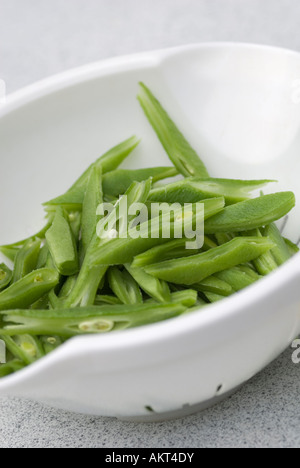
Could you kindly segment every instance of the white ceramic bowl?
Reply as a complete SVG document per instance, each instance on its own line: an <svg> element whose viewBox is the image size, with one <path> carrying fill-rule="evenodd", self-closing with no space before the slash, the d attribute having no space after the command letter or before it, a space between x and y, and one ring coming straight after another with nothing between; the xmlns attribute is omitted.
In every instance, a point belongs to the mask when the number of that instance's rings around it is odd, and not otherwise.
<svg viewBox="0 0 300 468"><path fill-rule="evenodd" d="M269 190L294 190L299 200L300 190L298 178L300 171L300 54L267 47L232 44L208 44L191 46L115 59L85 67L47 80L10 96L0 110L1 199L0 214L1 224L0 243L12 242L32 233L40 226L43 214L40 203L64 191L85 168L104 151L134 133L142 138L142 143L126 165L131 168L169 164L168 160L136 101L139 80L145 81L158 96L203 158L211 174L218 177L255 178L275 178L281 182ZM220 399L255 375L282 352L300 331L300 254L273 274L239 294L187 316L142 328L98 336L86 336L73 339L49 356L23 371L0 381L0 396L9 395L32 399L72 411L125 418L162 419L173 415L186 414ZM290 216L284 232L295 241L299 240L300 203Z"/></svg>

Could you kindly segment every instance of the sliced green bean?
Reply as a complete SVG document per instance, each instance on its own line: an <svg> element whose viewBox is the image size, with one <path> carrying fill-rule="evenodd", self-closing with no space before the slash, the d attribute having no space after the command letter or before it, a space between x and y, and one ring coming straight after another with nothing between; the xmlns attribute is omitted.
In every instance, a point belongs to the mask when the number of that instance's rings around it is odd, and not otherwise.
<svg viewBox="0 0 300 468"><path fill-rule="evenodd" d="M182 203L196 203L204 199L222 196L224 197L227 205L234 204L249 199L251 192L273 181L269 180L250 180L218 179L208 178L210 179L188 178L181 181L161 187L156 188L152 190L149 196L149 200L153 202Z"/></svg>
<svg viewBox="0 0 300 468"><path fill-rule="evenodd" d="M81 216L82 216L80 211L69 211L68 214L68 218L71 229L75 240L77 240L79 237L80 232L81 228Z"/></svg>
<svg viewBox="0 0 300 468"><path fill-rule="evenodd" d="M176 284L193 285L199 283L210 276L216 273L250 261L258 257L263 253L274 247L274 244L266 238L245 237L243 238L236 238L226 244L195 256L182 259L173 260L145 267L146 272L156 277Z"/></svg>
<svg viewBox="0 0 300 468"><path fill-rule="evenodd" d="M234 292L237 292L251 285L261 278L257 273L253 272L253 274L249 273L247 269L243 269L243 267L239 266L214 274L220 280L224 281L231 286Z"/></svg>
<svg viewBox="0 0 300 468"><path fill-rule="evenodd" d="M12 279L12 271L3 263L1 264L0 265L0 292L7 288L10 283Z"/></svg>
<svg viewBox="0 0 300 468"><path fill-rule="evenodd" d="M205 295L208 300L211 304L218 302L222 300L224 300L224 296L223 296L216 294L208 292L206 292Z"/></svg>
<svg viewBox="0 0 300 468"><path fill-rule="evenodd" d="M186 249L187 239L183 238L184 239L176 239L172 241L162 245L153 248L135 257L133 262L132 267L137 268L143 267L143 266L159 262L187 256L191 256L199 253L199 249Z"/></svg>
<svg viewBox="0 0 300 468"><path fill-rule="evenodd" d="M186 311L186 307L181 304L144 304L140 305L105 306L101 307L96 306L81 308L53 310L12 310L1 312L2 318L4 325L0 331L0 335L4 335L11 336L28 333L34 336L41 335L57 335L61 337L70 337L85 334L93 334L106 333L115 330L121 330L157 322L179 316Z"/></svg>
<svg viewBox="0 0 300 468"><path fill-rule="evenodd" d="M47 243L45 243L40 250L38 258L36 267L37 269L44 268L46 265L48 259L49 253L49 249L47 245Z"/></svg>
<svg viewBox="0 0 300 468"><path fill-rule="evenodd" d="M230 233L216 233L215 236L219 246L225 244L234 238L235 236Z"/></svg>
<svg viewBox="0 0 300 468"><path fill-rule="evenodd" d="M286 238L284 238L284 240L289 250L290 255L292 256L298 253L300 250L298 246L288 239Z"/></svg>
<svg viewBox="0 0 300 468"><path fill-rule="evenodd" d="M190 289L186 289L181 291L177 291L171 294L171 302L174 304L181 304L186 307L189 308L196 306L198 301L198 295L197 291ZM154 304L158 302L155 299L151 298L146 301L146 303L150 303Z"/></svg>
<svg viewBox="0 0 300 468"><path fill-rule="evenodd" d="M15 359L5 364L0 365L0 378L2 378L10 375L18 371L22 370L25 366L25 364L21 361L17 359Z"/></svg>
<svg viewBox="0 0 300 468"><path fill-rule="evenodd" d="M57 271L50 269L40 269L29 274L0 293L0 310L8 309L23 308L28 307L53 289L59 283L59 277Z"/></svg>
<svg viewBox="0 0 300 468"><path fill-rule="evenodd" d="M94 168L101 170L102 174L110 172L117 169L120 164L125 160L138 145L139 141L136 137L132 137L113 148L90 166L65 194L45 203L44 206L48 206L67 205L74 208L80 209L83 202L87 184L91 173Z"/></svg>
<svg viewBox="0 0 300 468"><path fill-rule="evenodd" d="M260 275L265 276L271 273L275 270L276 270L278 266L272 253L272 250L269 251L262 254L262 255L255 259L252 262L256 270ZM263 237L260 229L256 229L251 231L248 231L244 234L247 236L252 236ZM274 245L275 247L275 242Z"/></svg>
<svg viewBox="0 0 300 468"><path fill-rule="evenodd" d="M65 298L66 298L70 295L72 291L75 286L78 276L76 275L68 277L67 277L59 293L58 297L62 299Z"/></svg>
<svg viewBox="0 0 300 468"><path fill-rule="evenodd" d="M40 341L37 337L34 337L27 334L10 337L8 336L1 336L1 338L5 343L7 348L15 358L21 360L24 364L29 365L41 358L45 355L44 350Z"/></svg>
<svg viewBox="0 0 300 468"><path fill-rule="evenodd" d="M234 292L232 286L225 281L217 277L212 276L205 279L200 283L193 285L193 288L200 292L204 292L206 294L207 292L217 294L224 297L232 295Z"/></svg>
<svg viewBox="0 0 300 468"><path fill-rule="evenodd" d="M55 218L51 227L46 234L47 243L54 263L59 273L65 276L71 276L77 273L79 269L79 264L76 244L67 215L61 207L57 207Z"/></svg>
<svg viewBox="0 0 300 468"><path fill-rule="evenodd" d="M96 232L96 227L99 220L99 216L97 216L97 209L100 204L103 203L102 187L101 174L98 169L94 167L91 172L86 191L84 198L82 210L82 218L81 233L82 239L83 255L85 255L87 251L88 247Z"/></svg>
<svg viewBox="0 0 300 468"><path fill-rule="evenodd" d="M46 309L50 308L49 300L49 296L50 295L46 294L39 299L30 306L31 309Z"/></svg>
<svg viewBox="0 0 300 468"><path fill-rule="evenodd" d="M110 287L113 292L121 302L123 304L128 304L126 305L135 304L143 304L143 299L142 294L139 287L137 283L133 278L126 270L121 272L117 267L114 267L109 269L108 275L108 279Z"/></svg>
<svg viewBox="0 0 300 468"><path fill-rule="evenodd" d="M169 157L180 173L187 177L192 176L196 176L206 178L209 176L205 166L195 151L188 142L164 109L148 88L142 83L140 83L140 92L138 96L138 99L149 121L156 133Z"/></svg>
<svg viewBox="0 0 300 468"><path fill-rule="evenodd" d="M109 196L114 198L118 198L120 194L124 194L128 189L133 182L140 182L148 180L150 177L154 183L168 178L175 177L178 173L176 169L171 167L156 167L154 168L134 170L118 170L108 173L103 176L103 191L106 197Z"/></svg>
<svg viewBox="0 0 300 468"><path fill-rule="evenodd" d="M235 204L227 207L224 210L208 220L205 224L205 234L213 234L223 232L227 233L234 232L246 231L270 224L286 215L295 205L295 195L291 192L282 192L274 194L267 195Z"/></svg>
<svg viewBox="0 0 300 468"><path fill-rule="evenodd" d="M95 305L101 306L104 305L120 305L123 303L117 297L109 295L98 295L96 296Z"/></svg>
<svg viewBox="0 0 300 468"><path fill-rule="evenodd" d="M41 241L39 240L35 241L31 239L31 240L27 241L24 245L19 251L16 257L15 262L12 281L14 283L18 281L22 278L30 273L37 268L37 264L39 256L40 251Z"/></svg>
<svg viewBox="0 0 300 468"><path fill-rule="evenodd" d="M277 265L280 266L291 258L290 252L279 230L275 224L271 224L265 228L263 232L264 236L268 237L274 242L275 246L271 251Z"/></svg>
<svg viewBox="0 0 300 468"><path fill-rule="evenodd" d="M63 340L58 336L42 336L40 339L41 344L42 342L44 353L47 354L48 354L52 352L63 344Z"/></svg>
<svg viewBox="0 0 300 468"><path fill-rule="evenodd" d="M125 266L127 270L134 279L142 289L147 294L154 299L162 303L166 303L171 302L171 295L169 287L167 283L147 274L143 269L139 268L134 268L128 264Z"/></svg>

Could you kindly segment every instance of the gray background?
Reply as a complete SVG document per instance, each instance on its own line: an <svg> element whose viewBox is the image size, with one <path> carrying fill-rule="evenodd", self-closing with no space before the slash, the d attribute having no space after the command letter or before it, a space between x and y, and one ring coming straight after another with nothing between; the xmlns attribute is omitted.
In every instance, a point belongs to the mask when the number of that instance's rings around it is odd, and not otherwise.
<svg viewBox="0 0 300 468"><path fill-rule="evenodd" d="M300 50L299 22L300 18L300 0L0 0L0 77L6 80L9 92L54 73L90 62L114 56L159 48L204 41L238 41L262 43L287 47ZM254 379L237 394L219 406L182 420L158 424L140 425L102 418L94 418L70 414L43 407L37 404L7 399L0 400L0 447L149 447L167 448L190 447L300 447L300 430L299 399L300 389L299 368L291 362L292 350L287 350L285 354Z"/></svg>

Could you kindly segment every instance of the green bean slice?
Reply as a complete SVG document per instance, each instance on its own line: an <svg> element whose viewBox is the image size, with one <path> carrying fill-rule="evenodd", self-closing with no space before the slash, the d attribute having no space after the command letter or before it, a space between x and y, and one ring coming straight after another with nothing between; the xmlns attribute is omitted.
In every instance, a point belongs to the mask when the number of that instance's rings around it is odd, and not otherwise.
<svg viewBox="0 0 300 468"><path fill-rule="evenodd" d="M0 310L8 309L23 308L29 307L31 305L46 294L50 292L58 283L59 279L58 273L54 270L45 268L32 272L0 293Z"/></svg>
<svg viewBox="0 0 300 468"><path fill-rule="evenodd" d="M267 195L235 204L236 205L227 206L224 210L208 220L205 225L205 234L214 234L224 232L226 233L246 231L268 225L269 224L285 216L295 205L295 195L291 192L282 192L268 195Z"/></svg>
<svg viewBox="0 0 300 468"><path fill-rule="evenodd" d="M23 310L21 309L4 311L0 312L4 326L0 331L0 335L12 336L26 333L34 336L41 335L57 335L61 337L70 337L85 334L93 334L106 333L115 330L122 330L130 328L158 322L179 316L186 311L186 307L181 304L143 304L139 305L104 306L98 308L97 306L55 310Z"/></svg>
<svg viewBox="0 0 300 468"><path fill-rule="evenodd" d="M187 177L192 176L196 176L205 178L208 177L207 169L195 151L190 145L161 105L148 88L142 83L140 83L140 92L138 96L138 99L148 119L169 157L180 173Z"/></svg>
<svg viewBox="0 0 300 468"><path fill-rule="evenodd" d="M46 234L47 243L55 266L60 274L66 276L71 276L77 273L79 269L78 253L77 252L76 242L72 232L68 218L62 207L57 207L55 218L51 227Z"/></svg>
<svg viewBox="0 0 300 468"><path fill-rule="evenodd" d="M171 203L178 202L183 204L186 203L196 203L204 199L222 196L224 197L227 205L234 204L248 199L253 191L258 189L273 181L269 180L250 180L218 179L208 178L210 179L188 178L181 181L161 187L156 188L152 190L149 196L149 201L154 202L164 202Z"/></svg>
<svg viewBox="0 0 300 468"><path fill-rule="evenodd" d="M22 278L36 269L40 251L41 241L36 239L36 241L32 240L27 241L24 245L19 251L17 255L15 260L15 264L13 273L12 284L18 281Z"/></svg>
<svg viewBox="0 0 300 468"><path fill-rule="evenodd" d="M144 292L154 299L156 299L158 302L165 303L171 302L171 295L169 287L167 283L147 274L143 269L139 268L134 268L127 263L125 266L127 270Z"/></svg>
<svg viewBox="0 0 300 468"><path fill-rule="evenodd" d="M175 177L178 173L176 169L171 167L154 167L154 168L134 170L118 170L108 173L103 176L103 191L106 197L109 196L114 198L118 198L120 194L123 195L128 189L133 182L140 182L145 181L151 178L154 183L167 178Z"/></svg>
<svg viewBox="0 0 300 468"><path fill-rule="evenodd" d="M142 294L139 287L137 283L133 278L126 270L122 272L116 267L114 267L109 269L108 275L108 279L110 287L113 292L121 302L121 303L129 305L132 304L139 304L143 303L143 299Z"/></svg>
<svg viewBox="0 0 300 468"><path fill-rule="evenodd" d="M145 271L149 274L161 279L177 284L192 285L199 283L210 276L216 273L247 262L259 257L263 253L274 247L274 244L266 238L245 237L243 238L236 238L228 243L216 248L192 257L168 261L145 267Z"/></svg>
<svg viewBox="0 0 300 468"><path fill-rule="evenodd" d="M1 264L0 265L0 292L7 288L10 283L12 279L12 271L3 263Z"/></svg>

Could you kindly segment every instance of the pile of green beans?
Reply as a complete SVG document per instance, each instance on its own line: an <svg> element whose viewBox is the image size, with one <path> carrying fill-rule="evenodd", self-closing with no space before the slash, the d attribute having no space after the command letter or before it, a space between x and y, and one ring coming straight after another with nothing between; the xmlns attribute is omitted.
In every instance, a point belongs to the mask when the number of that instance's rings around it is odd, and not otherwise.
<svg viewBox="0 0 300 468"><path fill-rule="evenodd" d="M144 112L174 166L131 170L125 170L118 168L133 152L140 141L134 136L113 148L93 163L65 193L45 203L46 227L28 239L0 247L0 251L9 261L0 265L0 339L4 341L7 349L7 363L0 365L0 378L20 370L53 351L71 337L84 334L98 334L145 325L177 317L228 297L251 285L283 264L299 251L297 246L282 236L275 222L286 216L295 205L295 196L291 191L264 195L258 191L273 180L235 180L211 178L203 162L158 101L147 87L141 83L138 99ZM122 218L118 220L114 236L104 238L100 235L107 225L110 218L98 214L98 206L105 202L111 202L117 215L123 195L127 195L128 207L135 203L142 203L149 207L154 202L183 205L189 203L193 221L197 220L196 204L200 202L205 206L203 248L186 249L187 238L178 239L175 233L177 218L183 211L174 212L170 220L170 238L163 239L161 217L156 218L155 235L135 237L120 235L131 230L134 217L128 214L127 225ZM139 224L140 233L149 234L148 222ZM177 177L175 182L167 183L166 179Z"/></svg>

